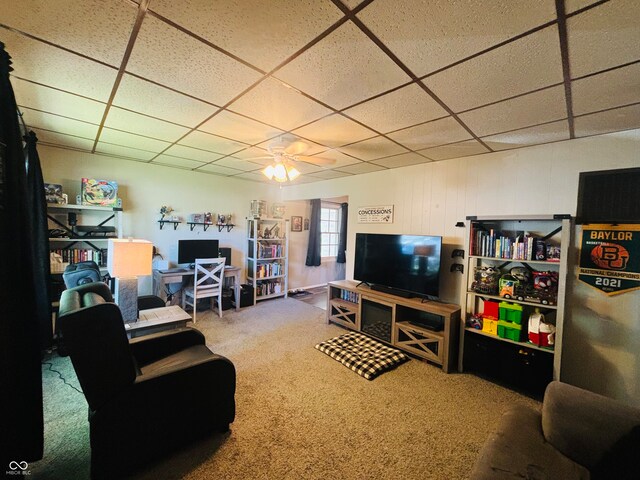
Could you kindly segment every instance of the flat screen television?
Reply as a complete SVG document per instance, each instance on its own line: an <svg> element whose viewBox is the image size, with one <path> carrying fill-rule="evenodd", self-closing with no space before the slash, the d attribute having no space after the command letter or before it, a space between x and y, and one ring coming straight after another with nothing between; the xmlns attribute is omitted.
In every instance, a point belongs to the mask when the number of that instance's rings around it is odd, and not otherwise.
<svg viewBox="0 0 640 480"><path fill-rule="evenodd" d="M408 297L415 296L424 298L435 299L439 298L439 283L441 259L442 236L385 234L357 233L356 238L354 270L354 279L367 284L376 290L380 290L400 296Z"/></svg>
<svg viewBox="0 0 640 480"><path fill-rule="evenodd" d="M197 258L219 258L219 241L212 239L189 239L187 240L178 240L178 264L194 264Z"/></svg>

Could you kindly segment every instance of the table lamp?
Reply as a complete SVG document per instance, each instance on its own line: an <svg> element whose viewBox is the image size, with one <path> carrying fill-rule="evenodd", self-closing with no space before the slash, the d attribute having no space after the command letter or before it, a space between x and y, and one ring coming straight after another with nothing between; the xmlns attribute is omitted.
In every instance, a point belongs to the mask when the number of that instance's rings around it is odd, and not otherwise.
<svg viewBox="0 0 640 480"><path fill-rule="evenodd" d="M136 321L138 317L138 309L137 305L138 297L138 276L151 275L152 271L152 243L146 240L129 238L130 239L110 239L108 243L107 258L107 268L110 275L116 279L115 300L121 311L124 322Z"/></svg>

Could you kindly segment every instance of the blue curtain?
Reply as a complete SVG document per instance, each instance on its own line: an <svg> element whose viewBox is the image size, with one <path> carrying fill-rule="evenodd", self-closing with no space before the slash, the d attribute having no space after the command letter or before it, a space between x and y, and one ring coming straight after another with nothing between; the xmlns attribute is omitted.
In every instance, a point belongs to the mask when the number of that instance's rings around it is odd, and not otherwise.
<svg viewBox="0 0 640 480"><path fill-rule="evenodd" d="M346 263L346 253L347 231L348 209L348 203L341 203L341 220L339 240L337 256L336 263Z"/></svg>
<svg viewBox="0 0 640 480"><path fill-rule="evenodd" d="M311 205L311 214L310 221L309 240L305 266L321 266L321 228L320 224L321 212L321 199L314 199L310 201Z"/></svg>
<svg viewBox="0 0 640 480"><path fill-rule="evenodd" d="M25 163L15 97L8 75L12 69L10 57L0 41L0 225L4 233L0 237L0 340L0 467L4 471L10 460L31 462L42 458L43 448L43 418L40 333L43 321L47 320L50 328L50 317L43 319L36 304L40 295L48 302L46 291L35 291L36 277L42 275L35 267L33 256L34 239L30 196L28 192ZM44 188L40 192L44 197Z"/></svg>

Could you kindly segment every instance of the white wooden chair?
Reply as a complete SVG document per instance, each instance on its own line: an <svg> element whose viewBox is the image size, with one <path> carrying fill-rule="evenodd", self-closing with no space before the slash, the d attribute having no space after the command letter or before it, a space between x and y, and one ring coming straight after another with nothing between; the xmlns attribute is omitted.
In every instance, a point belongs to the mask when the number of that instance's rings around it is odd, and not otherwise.
<svg viewBox="0 0 640 480"><path fill-rule="evenodd" d="M197 299L210 298L212 312L214 309L214 300L217 300L219 318L222 317L222 295L224 275L225 257L220 258L210 258L196 259L193 286L183 288L182 301L183 308L190 304L193 308L193 322L196 323L197 303Z"/></svg>

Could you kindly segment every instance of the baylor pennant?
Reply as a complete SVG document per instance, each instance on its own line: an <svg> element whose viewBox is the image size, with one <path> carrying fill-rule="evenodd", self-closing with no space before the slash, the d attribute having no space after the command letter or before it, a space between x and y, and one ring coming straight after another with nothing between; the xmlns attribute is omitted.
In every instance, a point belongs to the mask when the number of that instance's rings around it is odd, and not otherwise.
<svg viewBox="0 0 640 480"><path fill-rule="evenodd" d="M579 275L580 280L602 291L608 295L620 294L631 290L640 288L640 225L585 225L582 232Z"/></svg>

